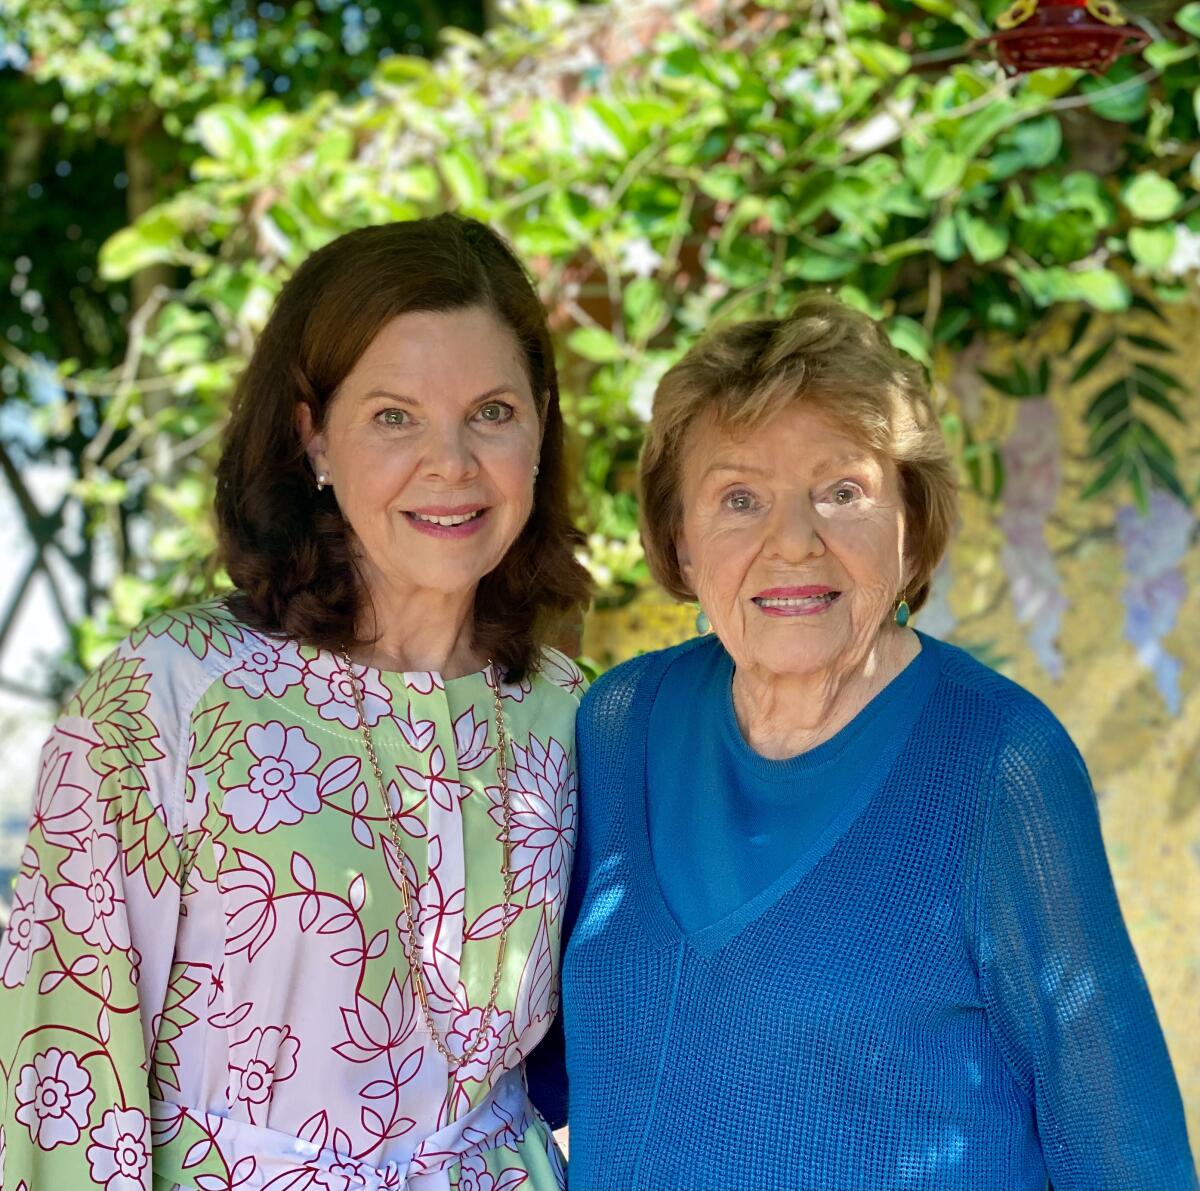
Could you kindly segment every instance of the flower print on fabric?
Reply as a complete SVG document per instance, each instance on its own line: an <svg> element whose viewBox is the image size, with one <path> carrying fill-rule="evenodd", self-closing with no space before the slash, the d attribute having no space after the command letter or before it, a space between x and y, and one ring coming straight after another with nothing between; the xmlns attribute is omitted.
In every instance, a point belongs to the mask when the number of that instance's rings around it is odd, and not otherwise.
<svg viewBox="0 0 1200 1191"><path fill-rule="evenodd" d="M50 900L47 881L39 872L34 878L24 873L16 884L8 925L0 942L0 981L5 987L16 988L24 984L34 956L51 942L51 933L46 924L59 917L59 908Z"/></svg>
<svg viewBox="0 0 1200 1191"><path fill-rule="evenodd" d="M243 690L252 698L257 699L267 694L276 699L280 699L289 688L303 681L304 662L294 644L277 645L263 638L256 637L251 640L251 648L243 657L241 664L227 673L225 677L226 686Z"/></svg>
<svg viewBox="0 0 1200 1191"><path fill-rule="evenodd" d="M37 1054L32 1063L22 1067L14 1094L19 1106L15 1112L16 1119L26 1126L34 1143L45 1151L62 1144L71 1145L78 1141L88 1121L89 1110L95 1095L88 1072L79 1065L75 1055L51 1046L47 1051Z"/></svg>
<svg viewBox="0 0 1200 1191"><path fill-rule="evenodd" d="M228 790L221 811L239 831L268 832L280 824L297 824L305 814L317 811L321 805L317 776L313 771L320 757L319 749L307 737L301 727L285 727L281 722L273 721L264 725L252 725L247 729L244 740L234 747L231 757L232 772L245 774L244 783Z"/></svg>
<svg viewBox="0 0 1200 1191"><path fill-rule="evenodd" d="M306 701L315 708L323 719L340 722L345 728L358 729L359 721L355 698L356 683L362 695L364 715L368 726L373 727L382 719L391 714L390 694L377 673L361 666L353 666L354 678L353 682L339 658L329 652L322 652L319 656L308 662L303 680Z"/></svg>
<svg viewBox="0 0 1200 1191"><path fill-rule="evenodd" d="M56 725L42 753L33 810L33 827L39 830L46 841L54 846L72 850L83 848L82 837L93 825L88 805L95 776L85 757L95 745L95 738L85 740L67 733Z"/></svg>
<svg viewBox="0 0 1200 1191"><path fill-rule="evenodd" d="M100 1125L91 1130L92 1143L86 1151L92 1178L97 1186L103 1186L106 1191L142 1191L146 1184L145 1174L150 1160L148 1145L148 1118L141 1110L113 1108L105 1111Z"/></svg>
<svg viewBox="0 0 1200 1191"><path fill-rule="evenodd" d="M547 649L543 653L540 669L542 674L559 688L572 694L582 696L586 683L585 677L577 665L564 655L556 650Z"/></svg>
<svg viewBox="0 0 1200 1191"><path fill-rule="evenodd" d="M444 682L442 677L438 672L421 671L403 672L403 680L406 688L419 694L426 695L430 694L435 690L444 690Z"/></svg>
<svg viewBox="0 0 1200 1191"><path fill-rule="evenodd" d="M274 903L275 885L274 871L261 859L241 849L235 849L234 854L241 866L219 874L218 881L223 896L226 921L225 955L230 957L246 951L248 961L253 961L261 948L270 940L276 929L277 915Z"/></svg>
<svg viewBox="0 0 1200 1191"><path fill-rule="evenodd" d="M61 911L67 928L108 955L115 948L125 951L131 946L121 879L121 848L111 830L104 833L93 832L84 841L83 849L72 853L60 864L58 870L62 883L55 886L50 895Z"/></svg>
<svg viewBox="0 0 1200 1191"><path fill-rule="evenodd" d="M473 1050L471 1058L456 1068L459 1080L485 1080L492 1066L504 1052L511 1029L512 1013L496 1009L485 1029L484 1010L481 1006L471 1006L454 1017L446 1042L452 1052L460 1057Z"/></svg>
<svg viewBox="0 0 1200 1191"><path fill-rule="evenodd" d="M488 735L490 723L488 719L476 721L473 707L470 707L454 721L453 727L455 738L457 765L460 771L469 771L477 768L491 758L496 749L488 744Z"/></svg>
<svg viewBox="0 0 1200 1191"><path fill-rule="evenodd" d="M512 745L516 765L510 774L511 832L514 891L527 890L526 905L546 904L554 918L565 896L576 835L577 799L575 770L562 745L552 737L544 744L531 734L528 749ZM487 791L492 803L489 813L497 824L503 826L503 809L498 788L489 786Z"/></svg>
<svg viewBox="0 0 1200 1191"><path fill-rule="evenodd" d="M230 1049L230 1076L229 1103L239 1100L244 1102L252 1122L257 1124L266 1116L263 1106L269 1102L274 1084L291 1078L296 1072L300 1040L292 1034L289 1026L255 1028L247 1038L233 1044Z"/></svg>
<svg viewBox="0 0 1200 1191"><path fill-rule="evenodd" d="M526 896L552 896L552 845L564 829L559 749L531 742L557 740L570 755L576 700L541 674L504 705L515 810L514 862L525 887L512 898L497 1008L484 1029L504 911L504 882L488 784L496 782L495 701L483 671L439 684L438 677L360 670L385 786L381 792L362 751L352 683L333 654L282 642L200 611L123 644L81 689L43 751L34 820L20 866L11 921L0 935L0 1067L9 1076L0 1121L8 1141L3 1191L146 1191L157 1168L174 1185L224 1191L290 1187L342 1191L356 1179L379 1191L401 1191L415 1171L469 1191L552 1191L556 1184L548 1137L526 1101L518 1064L544 1034L556 1009L557 918L541 906L526 913ZM444 1042L468 1059L451 1067L429 1036L406 958L407 928L398 880L412 893L425 987ZM400 852L391 839L388 804L400 818Z"/></svg>
<svg viewBox="0 0 1200 1191"><path fill-rule="evenodd" d="M497 1174L490 1172L482 1155L472 1154L461 1162L458 1186L458 1191L513 1191L525 1184L528 1178L527 1172L511 1166Z"/></svg>

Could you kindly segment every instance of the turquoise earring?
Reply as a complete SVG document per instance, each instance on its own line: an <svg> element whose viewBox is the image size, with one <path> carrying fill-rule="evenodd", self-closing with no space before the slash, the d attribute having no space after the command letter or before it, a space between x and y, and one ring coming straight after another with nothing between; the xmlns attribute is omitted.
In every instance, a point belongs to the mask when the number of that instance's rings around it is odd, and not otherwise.
<svg viewBox="0 0 1200 1191"><path fill-rule="evenodd" d="M900 627L904 627L908 625L911 615L911 611L907 601L902 593L895 609L894 616L895 623Z"/></svg>
<svg viewBox="0 0 1200 1191"><path fill-rule="evenodd" d="M708 616L701 607L698 612L695 622L695 629L698 635L706 635L711 631L712 627Z"/></svg>

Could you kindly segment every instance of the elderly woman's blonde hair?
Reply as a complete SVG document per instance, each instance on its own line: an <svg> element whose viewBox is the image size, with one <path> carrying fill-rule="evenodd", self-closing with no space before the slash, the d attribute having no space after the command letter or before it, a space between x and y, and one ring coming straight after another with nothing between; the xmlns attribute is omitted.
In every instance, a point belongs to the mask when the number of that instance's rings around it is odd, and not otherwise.
<svg viewBox="0 0 1200 1191"><path fill-rule="evenodd" d="M821 413L846 433L897 465L906 513L906 554L912 572L904 594L913 612L927 600L931 578L947 547L956 518L956 472L920 367L894 349L878 322L827 294L804 296L787 318L746 321L708 334L664 375L658 386L639 468L641 531L650 571L665 589L683 601L696 598L681 572L675 544L684 518L681 497L682 464L691 429L710 417L735 436L755 429L797 404Z"/></svg>

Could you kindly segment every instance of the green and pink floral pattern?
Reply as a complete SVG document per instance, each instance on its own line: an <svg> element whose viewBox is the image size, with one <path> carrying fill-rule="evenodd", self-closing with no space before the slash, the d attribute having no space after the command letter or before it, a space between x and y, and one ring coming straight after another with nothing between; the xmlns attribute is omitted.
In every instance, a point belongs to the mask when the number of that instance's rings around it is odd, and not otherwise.
<svg viewBox="0 0 1200 1191"><path fill-rule="evenodd" d="M515 895L496 1013L484 1019L504 916L493 694L486 672L459 678L355 668L404 847L397 853L360 737L352 683L337 655L258 635L213 603L145 625L74 696L45 746L28 841L0 954L0 1187L7 1191L102 1188L106 1191L400 1191L549 1191L563 1184L554 1143L525 1096L519 1064L544 1033L557 1007L559 932L575 839L574 715L584 680L567 658L548 650L537 676L501 689L509 734ZM404 955L401 880L417 908L420 969L441 1036L470 1062L451 1068L428 1035Z"/></svg>

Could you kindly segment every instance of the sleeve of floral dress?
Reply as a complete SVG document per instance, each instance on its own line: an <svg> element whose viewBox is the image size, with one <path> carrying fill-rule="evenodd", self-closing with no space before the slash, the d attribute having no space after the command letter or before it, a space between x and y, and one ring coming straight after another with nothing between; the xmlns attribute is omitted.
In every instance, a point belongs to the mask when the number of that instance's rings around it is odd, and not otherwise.
<svg viewBox="0 0 1200 1191"><path fill-rule="evenodd" d="M1045 708L1031 701L1015 709L997 759L989 821L975 883L974 951L992 1031L1018 1082L1032 1100L1048 1173L1055 1189L1174 1191L1196 1187L1181 1101L1156 1013L1121 915L1104 850L1094 794L1084 763L1063 728Z"/></svg>
<svg viewBox="0 0 1200 1191"><path fill-rule="evenodd" d="M179 906L180 854L156 790L175 778L178 758L168 756L153 715L142 659L128 654L111 658L86 683L53 730L42 752L32 822L14 893L12 914L0 948L0 1074L3 1078L3 1110L0 1116L0 1184L6 1191L101 1188L124 1191L151 1187L150 1071L155 1025L170 975Z"/></svg>

